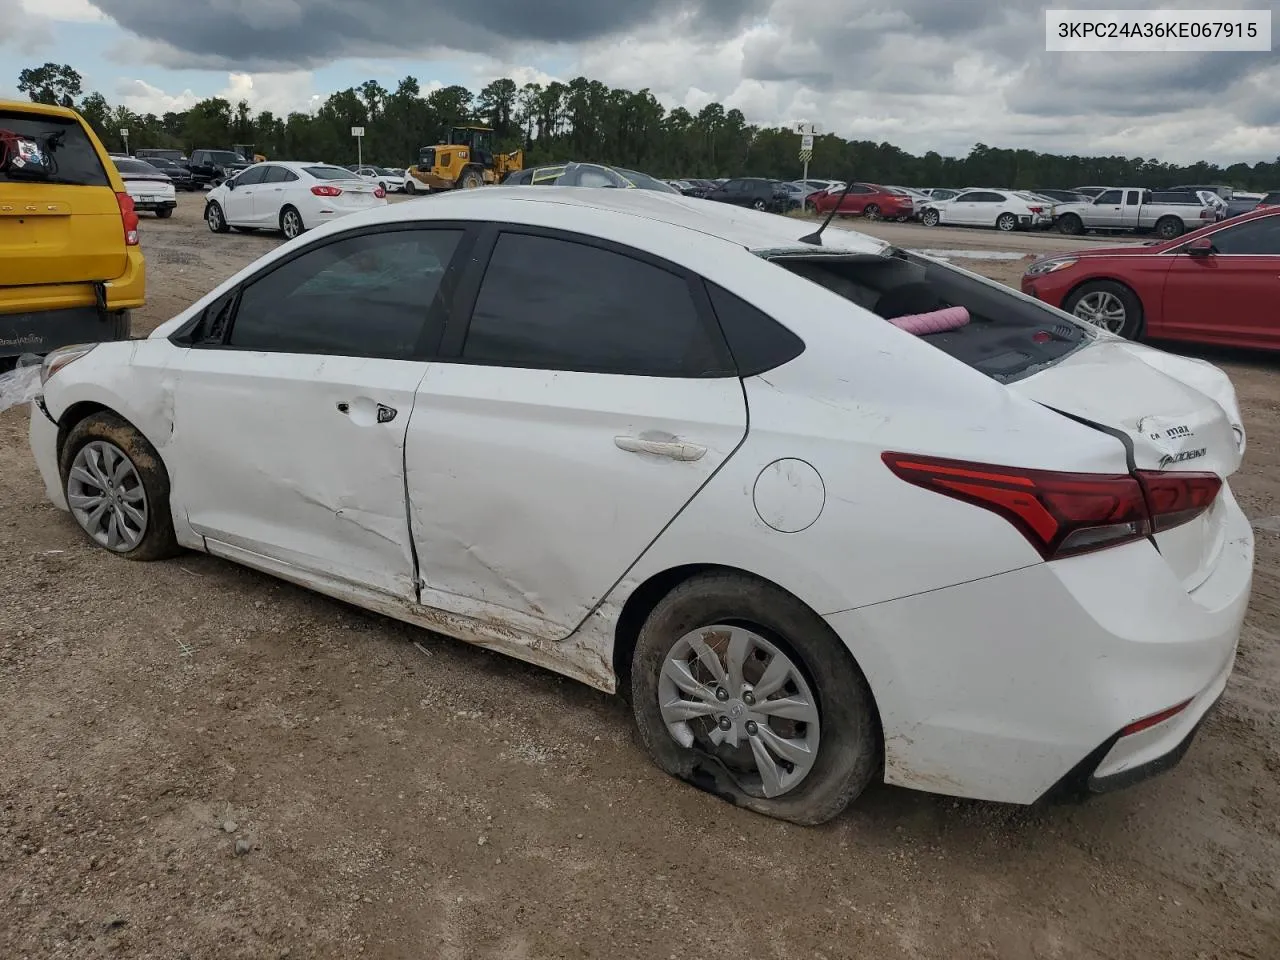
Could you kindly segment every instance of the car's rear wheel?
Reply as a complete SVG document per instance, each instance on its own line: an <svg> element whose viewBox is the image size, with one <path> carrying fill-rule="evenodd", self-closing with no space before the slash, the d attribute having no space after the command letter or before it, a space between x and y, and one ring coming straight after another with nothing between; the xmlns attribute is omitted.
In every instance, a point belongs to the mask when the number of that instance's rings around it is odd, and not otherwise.
<svg viewBox="0 0 1280 960"><path fill-rule="evenodd" d="M1172 216L1166 216L1157 221L1154 228L1156 235L1163 239L1173 239L1182 235L1185 231L1185 227L1182 221L1178 217Z"/></svg>
<svg viewBox="0 0 1280 960"><path fill-rule="evenodd" d="M170 207L163 207L157 209L155 213L157 218L164 219L171 218L174 208Z"/></svg>
<svg viewBox="0 0 1280 960"><path fill-rule="evenodd" d="M1128 339L1134 339L1140 333L1143 313L1141 302L1132 289L1115 281L1092 281L1082 285L1070 294L1063 306L1066 311L1086 322Z"/></svg>
<svg viewBox="0 0 1280 960"><path fill-rule="evenodd" d="M211 231L217 233L224 233L228 232L230 228L226 221L225 216L220 205L216 202L210 202L207 206L205 212L205 219Z"/></svg>
<svg viewBox="0 0 1280 960"><path fill-rule="evenodd" d="M880 759L878 724L870 690L847 650L825 622L795 598L772 585L745 575L725 572L703 574L684 582L658 603L641 629L632 661L631 690L633 708L641 737L659 768L691 784L753 811L802 824L818 824L835 816L867 786Z"/></svg>
<svg viewBox="0 0 1280 960"><path fill-rule="evenodd" d="M1017 220L1016 216L1010 213L1004 213L998 217L995 225L998 230L1002 232L1010 232L1016 229L1017 225Z"/></svg>
<svg viewBox="0 0 1280 960"><path fill-rule="evenodd" d="M99 546L132 560L157 560L178 553L169 502L169 480L166 469L154 448L136 429L114 413L104 412L87 417L72 429L64 444L60 459L61 474L69 510L83 532Z"/></svg>
<svg viewBox="0 0 1280 960"><path fill-rule="evenodd" d="M281 229L286 239L291 240L301 235L305 229L302 219L298 211L293 206L285 206L281 212L280 219Z"/></svg>
<svg viewBox="0 0 1280 960"><path fill-rule="evenodd" d="M868 220L879 220L881 215L880 208L875 204L868 204L864 210L864 217Z"/></svg>

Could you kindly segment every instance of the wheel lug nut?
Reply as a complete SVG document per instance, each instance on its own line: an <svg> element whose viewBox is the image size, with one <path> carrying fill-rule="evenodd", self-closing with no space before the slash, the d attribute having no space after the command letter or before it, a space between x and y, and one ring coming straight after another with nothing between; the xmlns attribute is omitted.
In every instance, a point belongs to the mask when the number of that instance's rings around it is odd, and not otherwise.
<svg viewBox="0 0 1280 960"><path fill-rule="evenodd" d="M722 702L729 700L729 694L723 687L716 688L716 699Z"/></svg>
<svg viewBox="0 0 1280 960"><path fill-rule="evenodd" d="M753 692L747 691L742 695L743 702L747 705L754 705L756 701Z"/></svg>
<svg viewBox="0 0 1280 960"><path fill-rule="evenodd" d="M730 719L726 716L721 716L718 722L719 728L722 730L727 731L731 729L732 723Z"/></svg>
<svg viewBox="0 0 1280 960"><path fill-rule="evenodd" d="M748 735L755 736L758 730L757 724L753 721L747 721L745 728Z"/></svg>

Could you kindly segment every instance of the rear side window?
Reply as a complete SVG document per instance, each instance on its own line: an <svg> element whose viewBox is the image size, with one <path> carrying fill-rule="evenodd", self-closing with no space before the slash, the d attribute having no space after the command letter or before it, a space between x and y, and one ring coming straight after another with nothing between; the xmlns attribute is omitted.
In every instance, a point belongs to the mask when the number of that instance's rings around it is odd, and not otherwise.
<svg viewBox="0 0 1280 960"><path fill-rule="evenodd" d="M461 236L461 230L401 230L346 238L309 251L248 284L243 290L229 338L229 346L251 350L408 360L415 355L441 281Z"/></svg>
<svg viewBox="0 0 1280 960"><path fill-rule="evenodd" d="M499 238L484 276L463 347L462 360L485 365L675 378L690 378L733 375L707 324L697 310L685 278L642 260L596 246L548 237L504 232Z"/></svg>
<svg viewBox="0 0 1280 960"><path fill-rule="evenodd" d="M48 153L52 160L50 175L46 178L42 176L35 182L50 182L59 184L104 187L110 186L110 181L99 157L84 129L77 120L55 116L46 116L20 111L0 111L0 130L10 131L20 136L35 139L42 147L49 145ZM0 169L0 182L11 180L31 183L33 178L19 176L11 177Z"/></svg>
<svg viewBox="0 0 1280 960"><path fill-rule="evenodd" d="M754 376L789 362L804 351L805 345L800 337L738 296L708 281L705 286L739 374L744 377Z"/></svg>

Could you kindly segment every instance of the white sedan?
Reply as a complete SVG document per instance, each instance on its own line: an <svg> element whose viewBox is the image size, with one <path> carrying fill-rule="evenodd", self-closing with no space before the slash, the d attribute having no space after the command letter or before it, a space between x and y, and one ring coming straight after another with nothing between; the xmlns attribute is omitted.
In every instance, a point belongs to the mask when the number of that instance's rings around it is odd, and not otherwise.
<svg viewBox="0 0 1280 960"><path fill-rule="evenodd" d="M366 165L361 167L357 167L355 171L361 177L376 183L386 192L405 192L405 171L398 171L387 168Z"/></svg>
<svg viewBox="0 0 1280 960"><path fill-rule="evenodd" d="M172 180L159 169L144 161L125 156L111 156L136 210L154 212L158 218L169 218L176 207L176 191Z"/></svg>
<svg viewBox="0 0 1280 960"><path fill-rule="evenodd" d="M645 745L662 770L743 807L805 825L831 819L873 779L922 790L1015 803L1124 786L1176 763L1228 680L1252 582L1253 534L1226 481L1242 460L1245 435L1231 382L1215 367L1121 340L991 281L849 231L800 240L813 224L652 191L518 188L448 192L431 204L401 204L349 217L275 249L141 340L66 348L47 356L29 437L49 497L105 552L145 561L201 550L390 616L541 665L606 691L626 691Z"/></svg>
<svg viewBox="0 0 1280 960"><path fill-rule="evenodd" d="M947 225L980 226L992 227L1004 232L1050 225L1053 219L1053 205L1043 199L1021 191L971 189L949 199L932 199L916 209L919 219L927 226Z"/></svg>
<svg viewBox="0 0 1280 960"><path fill-rule="evenodd" d="M225 234L230 228L247 229L261 228L280 230L288 240L295 238L307 230L350 214L386 205L386 193L383 188L344 168L320 163L292 162L264 162L255 164L214 188L207 194L204 218L211 231Z"/></svg>

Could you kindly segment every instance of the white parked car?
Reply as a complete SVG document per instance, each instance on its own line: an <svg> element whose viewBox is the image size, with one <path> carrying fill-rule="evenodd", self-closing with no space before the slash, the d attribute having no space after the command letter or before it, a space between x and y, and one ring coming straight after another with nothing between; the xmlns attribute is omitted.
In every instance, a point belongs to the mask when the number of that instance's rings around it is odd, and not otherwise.
<svg viewBox="0 0 1280 960"><path fill-rule="evenodd" d="M932 199L917 211L921 222L928 226L947 225L980 226L993 227L1003 232L1047 226L1053 222L1052 205L1018 191L998 190L979 188L963 192L950 199Z"/></svg>
<svg viewBox="0 0 1280 960"><path fill-rule="evenodd" d="M317 163L295 162L264 162L255 164L214 188L207 194L204 218L212 232L225 233L232 227L280 230L287 239L293 239L305 231L338 218L387 204L386 193L381 187L342 167Z"/></svg>
<svg viewBox="0 0 1280 960"><path fill-rule="evenodd" d="M47 356L29 439L49 496L96 544L121 557L153 559L202 550L414 624L538 664L630 699L643 740L661 769L752 810L806 824L832 818L874 778L921 790L1016 803L1123 786L1174 765L1227 682L1252 582L1253 534L1226 481L1242 460L1245 434L1231 384L1217 368L1119 339L987 279L855 233L828 228L819 245L799 239L813 224L653 191L517 187L444 193L436 202L374 209L327 225L260 258L142 340L67 348ZM942 333L911 334L925 312Z"/></svg>
<svg viewBox="0 0 1280 960"><path fill-rule="evenodd" d="M367 166L359 167L354 171L361 177L376 183L386 192L405 192L405 171L398 171L383 167Z"/></svg>
<svg viewBox="0 0 1280 960"><path fill-rule="evenodd" d="M176 191L172 180L159 169L144 161L125 156L112 155L112 160L117 169L136 210L154 212L158 218L169 218L176 207Z"/></svg>

